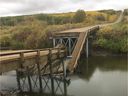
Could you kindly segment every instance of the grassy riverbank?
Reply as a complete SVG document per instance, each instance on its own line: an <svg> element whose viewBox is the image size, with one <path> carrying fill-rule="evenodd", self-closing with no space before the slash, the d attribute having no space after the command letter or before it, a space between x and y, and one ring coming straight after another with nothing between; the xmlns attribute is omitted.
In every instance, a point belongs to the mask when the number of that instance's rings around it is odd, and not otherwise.
<svg viewBox="0 0 128 96"><path fill-rule="evenodd" d="M96 40L95 40L93 45L95 49L106 50L107 52L114 53L127 53L128 51L128 14L125 14L124 12L123 18L121 22L113 25L107 26L106 26L102 28L98 31Z"/></svg>

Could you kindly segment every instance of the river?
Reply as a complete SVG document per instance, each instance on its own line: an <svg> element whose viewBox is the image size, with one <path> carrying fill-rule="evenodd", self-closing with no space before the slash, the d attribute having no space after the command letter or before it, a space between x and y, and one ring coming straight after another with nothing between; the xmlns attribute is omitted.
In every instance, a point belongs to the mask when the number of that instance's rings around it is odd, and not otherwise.
<svg viewBox="0 0 128 96"><path fill-rule="evenodd" d="M86 59L86 57L83 57L80 59L79 66L77 69L77 74L72 75L69 77L71 80L71 82L67 88L68 96L128 96L128 90L127 92L128 86L128 67L127 58L118 56L116 57L102 57L98 56L96 57L89 57L89 59ZM15 72L13 70L12 72L6 73L0 76L0 91L2 92L6 91L13 90L15 89L17 85ZM32 94L31 96L33 96ZM34 96L36 96L35 94ZM42 94L41 96L43 96Z"/></svg>

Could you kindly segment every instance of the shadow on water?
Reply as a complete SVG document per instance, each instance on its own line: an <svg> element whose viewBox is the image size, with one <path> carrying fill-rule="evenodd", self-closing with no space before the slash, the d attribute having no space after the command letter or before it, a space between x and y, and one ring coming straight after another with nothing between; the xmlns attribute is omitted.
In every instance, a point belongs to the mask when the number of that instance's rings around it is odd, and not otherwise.
<svg viewBox="0 0 128 96"><path fill-rule="evenodd" d="M3 76L0 76L0 96L53 96L52 92L50 91L52 90L51 87L51 81L46 77L42 77L45 79L43 80L42 81L43 88L41 93L40 90L39 82L37 82L38 80L35 76L31 77L33 80L31 83L32 85L32 89L34 90L30 91L29 89L29 85L28 80L25 76L22 76L19 78L22 83L20 83L21 90L18 89L18 85L19 86L17 81L16 72L14 71L6 73L4 73ZM54 96L68 96L66 92L65 94L64 87L64 85L65 83L68 87L67 82L68 81L60 81L54 80ZM68 88L66 87L65 87L66 89Z"/></svg>
<svg viewBox="0 0 128 96"><path fill-rule="evenodd" d="M32 90L30 90L30 85L28 81L28 77L24 74L25 75L18 74L21 76L17 76L16 73L16 71L10 71L12 72L3 73L0 77L0 96L64 96L68 96L66 91L69 84L67 80L65 78L63 81L63 77L60 79L54 79L54 95L52 93L53 88L52 87L51 79L48 74L48 76L42 76L42 90L40 89L40 85L39 80L37 75L32 75L31 78L31 86ZM20 84L19 86L18 79L20 80ZM20 90L19 88L20 86Z"/></svg>
<svg viewBox="0 0 128 96"><path fill-rule="evenodd" d="M79 64L79 69L81 74L78 75L80 76L78 77L83 78L89 81L96 69L98 69L102 72L107 72L118 71L123 71L121 72L126 71L128 70L127 59L127 57L123 57L119 56L116 57L116 56L105 57L101 56L91 57L87 59L84 59L87 57L82 56L84 57L81 57L79 61L80 61Z"/></svg>

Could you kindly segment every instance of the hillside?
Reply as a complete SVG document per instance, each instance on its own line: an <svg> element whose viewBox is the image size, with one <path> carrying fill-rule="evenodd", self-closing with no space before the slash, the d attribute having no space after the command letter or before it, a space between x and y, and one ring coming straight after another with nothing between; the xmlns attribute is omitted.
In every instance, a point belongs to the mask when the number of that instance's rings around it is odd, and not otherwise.
<svg viewBox="0 0 128 96"><path fill-rule="evenodd" d="M76 20L75 16L77 12L62 13L54 14L41 14L24 16L6 17L1 17L0 23L1 27L0 34L0 45L2 48L19 49L29 49L38 48L51 47L51 42L49 42L49 36L50 36L55 33L53 32L69 29L83 27L91 25L100 24L110 22L114 22L118 17L118 13L119 15L120 11L110 10L102 10L98 11L90 11L84 12L85 15L83 20L81 21L83 22L76 22L77 18ZM80 19L82 18L78 18L78 20Z"/></svg>

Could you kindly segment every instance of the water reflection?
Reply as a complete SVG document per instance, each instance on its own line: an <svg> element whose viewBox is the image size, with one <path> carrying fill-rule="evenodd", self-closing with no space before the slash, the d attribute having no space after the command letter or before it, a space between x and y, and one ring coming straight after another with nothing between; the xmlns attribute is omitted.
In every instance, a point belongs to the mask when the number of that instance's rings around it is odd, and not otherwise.
<svg viewBox="0 0 128 96"><path fill-rule="evenodd" d="M127 96L127 89L128 83L127 81L128 77L128 73L127 58L125 57L90 57L87 61L86 57L84 57L80 59L80 64L79 68L81 74L74 75L70 77L71 79L71 83L70 85L65 88L67 88L67 92L69 96ZM39 92L21 92L17 91L18 87L17 86L16 75L15 71L11 71L13 72L5 73L1 76L0 77L0 91L7 93L8 92L13 94L12 96L51 96L51 94L46 93L44 94L43 92L43 94ZM61 94L56 94L56 96L64 96ZM11 96L10 94L5 95L7 96ZM35 80L37 79L32 78ZM37 87L39 87L38 85Z"/></svg>
<svg viewBox="0 0 128 96"><path fill-rule="evenodd" d="M92 57L87 60L86 61L86 57L84 57L80 59L80 65L79 70L81 70L80 74L74 75L73 74L71 84L68 88L68 93L73 96L127 96L128 94L127 95L128 77L127 65L127 61L126 57Z"/></svg>
<svg viewBox="0 0 128 96"><path fill-rule="evenodd" d="M95 70L98 69L103 72L107 72L105 71L110 72L115 71L119 71L124 72L122 71L126 72L128 67L127 62L127 57L103 57L97 56L99 57L93 57L86 59L81 58L80 61L80 66L79 64L80 68L79 66L80 69L78 70L81 70L81 74L78 75L82 78L85 78L86 80L90 80L91 76L92 78L93 73L95 73Z"/></svg>
<svg viewBox="0 0 128 96"><path fill-rule="evenodd" d="M49 78L50 77L43 77L42 82L42 84L43 88L41 92L40 89L40 85L39 87L40 83L39 84L38 79L34 76L31 77L32 81L31 82L32 86L32 90L31 91L29 90L30 86L29 85L28 78L26 77L19 77L21 78L17 77L20 79L20 85L18 85L16 74L16 72L14 71L11 72L2 74L2 76L0 76L0 96L53 96L52 92L51 81ZM68 84L67 80L62 81L54 80L54 96L67 96L67 91L66 93ZM20 91L19 89L18 86L19 87L21 87Z"/></svg>

